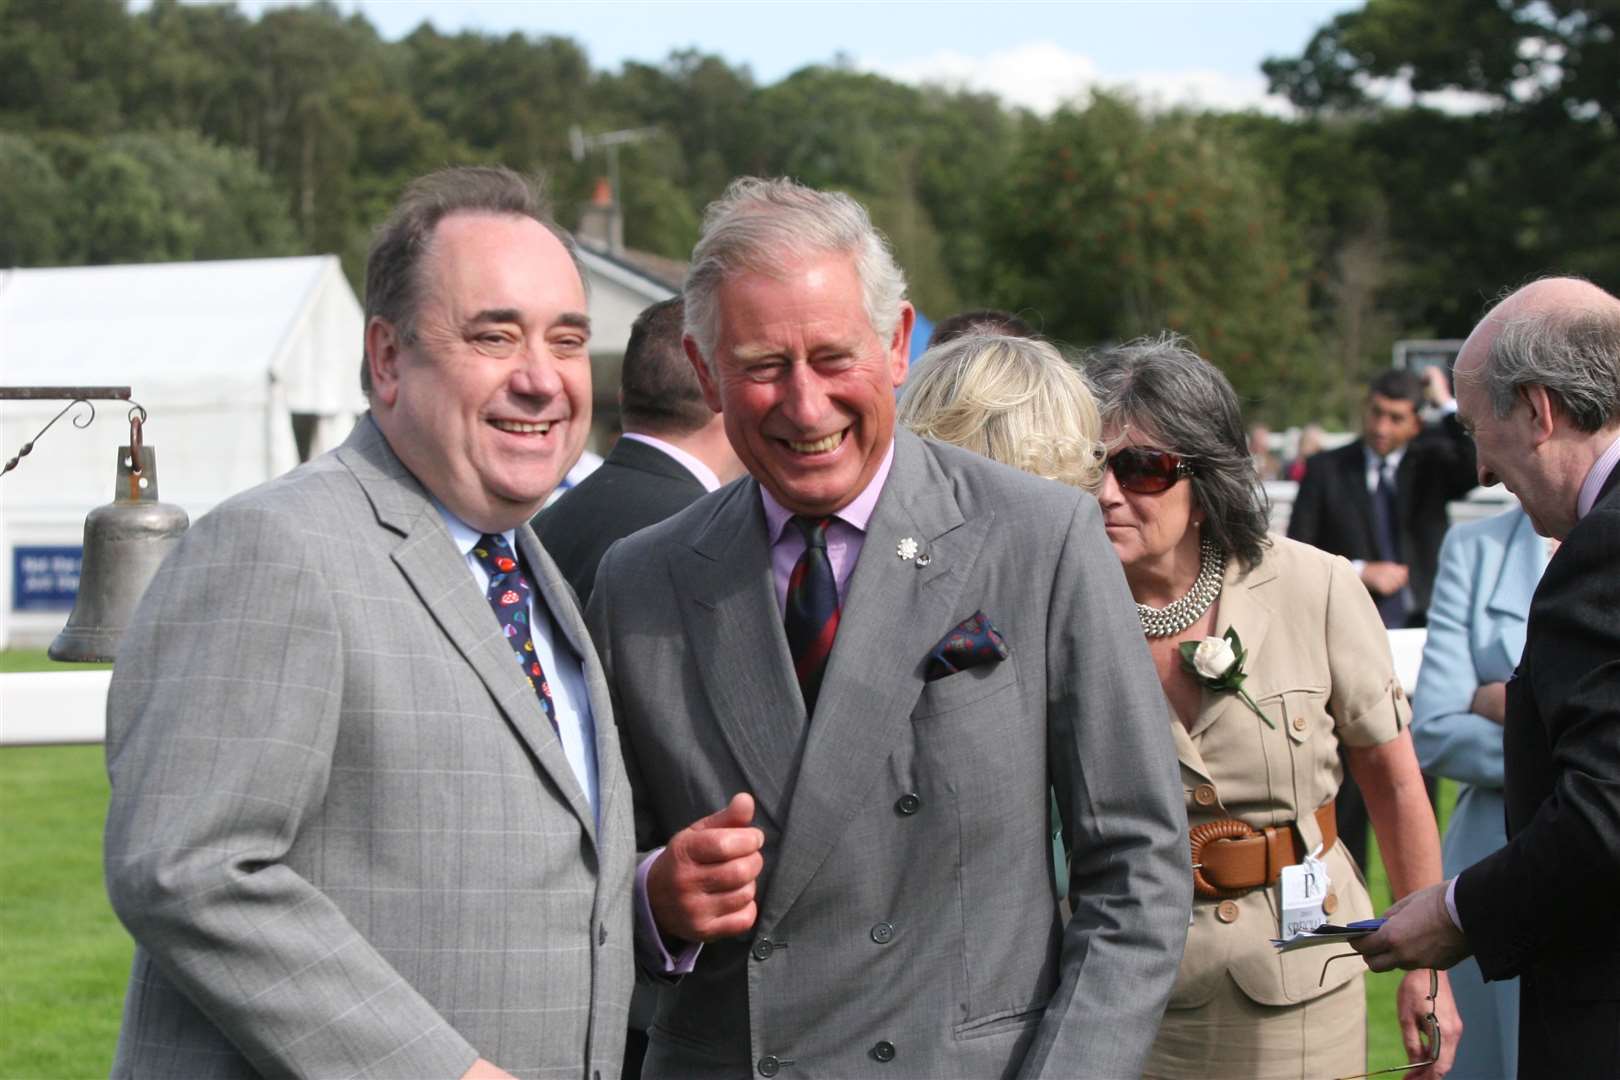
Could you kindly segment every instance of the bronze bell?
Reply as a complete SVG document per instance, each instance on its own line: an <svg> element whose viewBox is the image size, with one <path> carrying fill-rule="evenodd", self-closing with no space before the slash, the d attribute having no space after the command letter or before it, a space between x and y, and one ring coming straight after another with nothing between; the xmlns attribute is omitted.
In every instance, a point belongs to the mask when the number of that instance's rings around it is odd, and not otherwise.
<svg viewBox="0 0 1620 1080"><path fill-rule="evenodd" d="M119 449L114 501L91 511L85 522L81 573L75 604L67 622L49 648L49 656L57 661L105 662L114 660L120 639L155 572L190 524L183 508L159 502L154 447L143 445L141 433L143 410L131 416L130 445Z"/></svg>

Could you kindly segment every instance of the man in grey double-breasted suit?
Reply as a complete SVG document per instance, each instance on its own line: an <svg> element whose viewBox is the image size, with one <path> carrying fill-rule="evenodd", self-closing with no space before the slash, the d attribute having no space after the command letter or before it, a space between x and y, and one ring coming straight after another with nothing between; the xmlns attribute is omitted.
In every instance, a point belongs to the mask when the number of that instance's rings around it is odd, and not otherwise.
<svg viewBox="0 0 1620 1080"><path fill-rule="evenodd" d="M1191 904L1185 817L1162 693L1092 497L894 429L894 391L903 379L913 314L899 269L858 203L782 181L741 180L710 208L686 286L688 355L750 476L610 549L599 571L588 617L607 669L637 799L641 891L656 932L639 941L646 963L681 976L653 1024L644 1075L689 1077L1121 1077L1138 1074L1177 971ZM1072 855L1068 922L1053 894L1048 789L1054 788Z"/></svg>
<svg viewBox="0 0 1620 1080"><path fill-rule="evenodd" d="M229 501L199 520L160 570L122 644L109 698L106 869L110 899L138 943L113 1075L149 1077L617 1077L632 973L631 892L634 856L630 799L604 679L568 587L525 523L581 450L590 421L589 322L569 239L549 224L527 183L504 169L456 169L414 182L374 243L368 265L365 379L372 409L340 449Z"/></svg>

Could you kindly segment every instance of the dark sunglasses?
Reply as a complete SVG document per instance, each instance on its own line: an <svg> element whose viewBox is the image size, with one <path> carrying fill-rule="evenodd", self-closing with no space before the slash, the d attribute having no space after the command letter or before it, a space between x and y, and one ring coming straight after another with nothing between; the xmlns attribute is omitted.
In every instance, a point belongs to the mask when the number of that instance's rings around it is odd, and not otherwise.
<svg viewBox="0 0 1620 1080"><path fill-rule="evenodd" d="M1107 464L1120 488L1125 491L1137 494L1157 494L1166 491L1182 479L1193 475L1193 469L1177 455L1166 451L1137 447L1132 447L1114 453L1107 458Z"/></svg>

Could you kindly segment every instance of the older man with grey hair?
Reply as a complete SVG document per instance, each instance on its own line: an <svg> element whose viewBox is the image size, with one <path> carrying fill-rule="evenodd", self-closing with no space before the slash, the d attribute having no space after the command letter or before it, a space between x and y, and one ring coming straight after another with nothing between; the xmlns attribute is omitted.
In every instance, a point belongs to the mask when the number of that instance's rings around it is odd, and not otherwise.
<svg viewBox="0 0 1620 1080"><path fill-rule="evenodd" d="M1165 707L1125 584L1091 496L896 429L894 391L904 377L914 313L887 245L855 201L781 180L742 179L709 208L687 283L687 354L750 477L613 546L600 567L588 616L612 686L637 805L648 962L686 973L658 1011L645 1068L648 1076L1122 1077L1139 1073L1178 968L1191 902L1185 818ZM1069 919L1054 896L1047 791L1053 789L1070 848Z"/></svg>
<svg viewBox="0 0 1620 1080"><path fill-rule="evenodd" d="M1477 439L1480 483L1502 482L1518 496L1539 533L1562 540L1532 599L1522 660L1508 686L1504 738L1504 791L1508 844L1448 882L1413 894L1394 907L1383 929L1355 944L1373 969L1450 966L1471 953L1487 980L1521 978L1519 1076L1614 1077L1620 1072L1620 922L1615 919L1620 888L1620 300L1587 282L1559 277L1536 282L1511 294L1484 318L1465 343L1456 367L1459 416Z"/></svg>

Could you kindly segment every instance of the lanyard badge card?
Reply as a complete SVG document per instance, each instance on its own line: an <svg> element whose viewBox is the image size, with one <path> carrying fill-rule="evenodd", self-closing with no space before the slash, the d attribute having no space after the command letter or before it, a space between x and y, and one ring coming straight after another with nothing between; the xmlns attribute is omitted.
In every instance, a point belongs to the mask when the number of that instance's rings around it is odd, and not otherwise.
<svg viewBox="0 0 1620 1080"><path fill-rule="evenodd" d="M1284 867L1280 875L1281 904L1280 939L1287 940L1308 932L1327 922L1327 917L1323 910L1323 902L1331 887L1326 864L1319 858L1322 848L1319 844L1301 863Z"/></svg>

